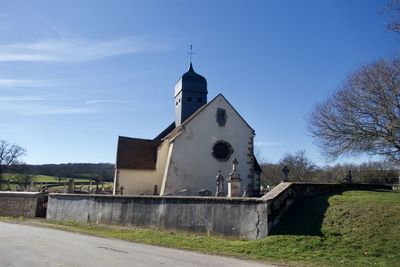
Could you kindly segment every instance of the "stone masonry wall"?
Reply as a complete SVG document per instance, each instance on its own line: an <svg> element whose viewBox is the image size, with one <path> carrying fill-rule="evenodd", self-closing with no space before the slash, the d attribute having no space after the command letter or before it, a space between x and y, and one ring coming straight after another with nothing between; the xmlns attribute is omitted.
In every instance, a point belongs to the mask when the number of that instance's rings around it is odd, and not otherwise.
<svg viewBox="0 0 400 267"><path fill-rule="evenodd" d="M44 198L42 193L36 192L15 192L5 191L0 193L0 216L23 217L29 217L44 216L43 203Z"/></svg>
<svg viewBox="0 0 400 267"><path fill-rule="evenodd" d="M270 232L274 226L278 223L282 215L296 199L313 196L314 195L332 193L350 190L371 190L380 189L391 190L390 185L376 184L326 184L304 183L291 183L287 182L285 183L281 183L261 198L262 199L267 201L268 205L268 232Z"/></svg>
<svg viewBox="0 0 400 267"><path fill-rule="evenodd" d="M47 219L59 221L73 221L85 223L113 224L131 226L139 226L159 229L176 229L188 231L219 234L251 240L262 238L267 235L267 202L254 198L227 198L205 197L172 197L150 196L121 196L99 195L55 194L50 194L47 213Z"/></svg>
<svg viewBox="0 0 400 267"><path fill-rule="evenodd" d="M158 229L174 229L197 232L220 234L250 240L260 239L267 236L271 230L279 221L282 215L293 202L300 198L321 194L352 190L391 189L391 186L360 184L322 184L300 183L281 183L261 198L234 198L200 197L130 196L55 194L50 194L47 212L47 219L59 221L74 221L84 223L114 224L119 225L148 227Z"/></svg>

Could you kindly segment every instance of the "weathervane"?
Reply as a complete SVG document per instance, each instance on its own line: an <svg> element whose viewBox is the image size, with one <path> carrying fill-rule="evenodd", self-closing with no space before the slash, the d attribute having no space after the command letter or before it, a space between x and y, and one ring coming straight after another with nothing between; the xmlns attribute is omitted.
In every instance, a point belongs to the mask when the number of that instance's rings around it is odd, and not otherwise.
<svg viewBox="0 0 400 267"><path fill-rule="evenodd" d="M196 54L192 51L192 45L190 45L190 51L186 53L190 55L190 63L192 63L192 55Z"/></svg>

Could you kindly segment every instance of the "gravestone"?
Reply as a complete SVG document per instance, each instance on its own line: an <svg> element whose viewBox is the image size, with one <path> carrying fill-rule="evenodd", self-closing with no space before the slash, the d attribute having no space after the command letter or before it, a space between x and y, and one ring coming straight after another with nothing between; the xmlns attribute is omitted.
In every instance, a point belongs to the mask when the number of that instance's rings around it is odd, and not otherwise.
<svg viewBox="0 0 400 267"><path fill-rule="evenodd" d="M224 187L224 177L221 172L222 171L219 171L217 176L216 177L216 196L220 197L224 197L225 196Z"/></svg>
<svg viewBox="0 0 400 267"><path fill-rule="evenodd" d="M158 186L156 185L154 185L153 195L158 195Z"/></svg>
<svg viewBox="0 0 400 267"><path fill-rule="evenodd" d="M284 174L284 178L283 182L288 182L288 175L290 171L288 167L288 166L285 165L282 170L283 174Z"/></svg>
<svg viewBox="0 0 400 267"><path fill-rule="evenodd" d="M236 158L233 161L233 169L231 173L229 173L228 182L228 197L239 197L240 195L240 184L241 180L240 175L237 170L237 166L238 162Z"/></svg>
<svg viewBox="0 0 400 267"><path fill-rule="evenodd" d="M210 190L204 189L202 190L200 190L198 194L200 196L211 196L212 192Z"/></svg>
<svg viewBox="0 0 400 267"><path fill-rule="evenodd" d="M73 178L69 178L67 182L67 193L74 193L74 186L75 188L74 184L74 180Z"/></svg>

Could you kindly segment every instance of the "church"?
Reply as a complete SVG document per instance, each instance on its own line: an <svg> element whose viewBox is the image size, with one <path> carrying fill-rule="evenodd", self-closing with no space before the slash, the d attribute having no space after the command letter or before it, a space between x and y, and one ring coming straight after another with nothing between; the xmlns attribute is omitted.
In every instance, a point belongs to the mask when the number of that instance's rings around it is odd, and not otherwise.
<svg viewBox="0 0 400 267"><path fill-rule="evenodd" d="M261 169L254 155L254 141L255 131L241 116L222 94L219 94L211 100L207 100L208 91L206 79L195 72L191 61L189 69L176 84L174 93L175 121L153 139L147 139L119 136L118 140L114 184L114 195L182 195L186 196L217 195L217 180L221 181L223 191L228 191L228 183L233 164L235 170L240 176L239 194L245 196L258 196L260 187L260 179Z"/></svg>

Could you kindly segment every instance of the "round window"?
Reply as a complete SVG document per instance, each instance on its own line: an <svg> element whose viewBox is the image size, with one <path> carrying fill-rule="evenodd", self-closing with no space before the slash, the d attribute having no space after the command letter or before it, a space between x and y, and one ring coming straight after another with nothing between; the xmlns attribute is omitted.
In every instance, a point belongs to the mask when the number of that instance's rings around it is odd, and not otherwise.
<svg viewBox="0 0 400 267"><path fill-rule="evenodd" d="M219 141L214 144L213 149L212 155L218 160L223 161L227 161L233 152L233 148L232 147L228 142L224 141Z"/></svg>

